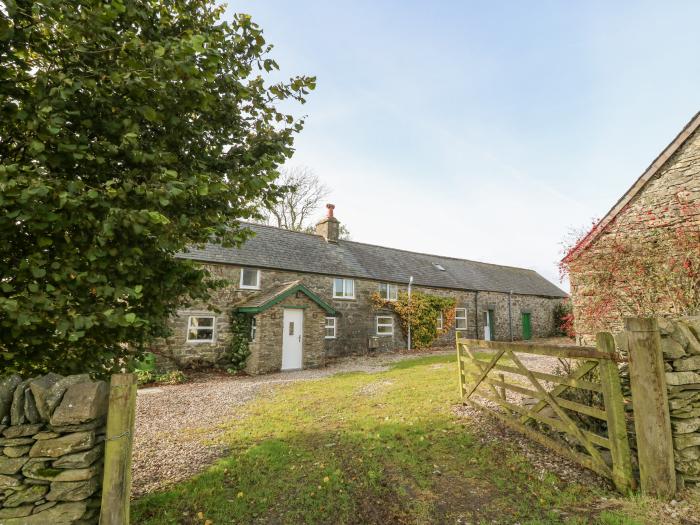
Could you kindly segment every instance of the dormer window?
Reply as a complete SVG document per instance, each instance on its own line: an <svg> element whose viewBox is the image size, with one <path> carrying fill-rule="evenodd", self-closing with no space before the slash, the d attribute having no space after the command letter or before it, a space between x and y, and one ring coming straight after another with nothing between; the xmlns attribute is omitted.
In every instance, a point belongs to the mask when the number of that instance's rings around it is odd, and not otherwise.
<svg viewBox="0 0 700 525"><path fill-rule="evenodd" d="M446 270L441 264L433 262L432 264L434 268L440 271L446 271Z"/></svg>
<svg viewBox="0 0 700 525"><path fill-rule="evenodd" d="M240 276L240 289L249 289L256 290L260 289L260 270L252 268L242 268Z"/></svg>

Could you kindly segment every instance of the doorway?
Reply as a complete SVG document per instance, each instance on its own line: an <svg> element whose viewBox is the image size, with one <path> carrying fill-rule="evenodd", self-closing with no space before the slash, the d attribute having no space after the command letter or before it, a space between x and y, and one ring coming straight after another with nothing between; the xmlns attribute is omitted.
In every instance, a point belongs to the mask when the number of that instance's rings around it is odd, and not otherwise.
<svg viewBox="0 0 700 525"><path fill-rule="evenodd" d="M532 337L531 314L528 311L521 314L522 326L522 334L523 340L530 340Z"/></svg>
<svg viewBox="0 0 700 525"><path fill-rule="evenodd" d="M283 331L282 354L282 370L296 370L302 368L303 344L303 319L304 313L302 309L284 309L283 314Z"/></svg>
<svg viewBox="0 0 700 525"><path fill-rule="evenodd" d="M495 340L495 328L494 309L489 309L484 312L484 339L488 341Z"/></svg>

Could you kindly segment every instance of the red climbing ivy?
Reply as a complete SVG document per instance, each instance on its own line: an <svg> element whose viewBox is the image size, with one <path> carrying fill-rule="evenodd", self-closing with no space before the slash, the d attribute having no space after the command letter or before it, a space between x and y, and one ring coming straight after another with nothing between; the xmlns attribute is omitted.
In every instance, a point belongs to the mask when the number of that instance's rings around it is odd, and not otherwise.
<svg viewBox="0 0 700 525"><path fill-rule="evenodd" d="M700 203L690 201L692 193L682 190L677 192L674 202L658 211L645 210L630 216L628 208L620 214L625 219L607 224L597 240L589 245L585 244L588 233L569 242L568 254L561 264L562 275L570 277L577 316L589 331L610 329L612 323L626 316L683 315L700 312Z"/></svg>

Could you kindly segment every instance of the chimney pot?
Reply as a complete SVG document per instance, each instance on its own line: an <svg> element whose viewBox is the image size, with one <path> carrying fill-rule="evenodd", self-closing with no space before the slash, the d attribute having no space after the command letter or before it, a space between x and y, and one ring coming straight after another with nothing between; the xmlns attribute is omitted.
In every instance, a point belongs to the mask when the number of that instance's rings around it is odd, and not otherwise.
<svg viewBox="0 0 700 525"><path fill-rule="evenodd" d="M330 204L326 204L327 211L326 215L316 226L316 234L321 236L328 242L337 242L339 238L340 222L334 216L334 211L335 205L328 203Z"/></svg>

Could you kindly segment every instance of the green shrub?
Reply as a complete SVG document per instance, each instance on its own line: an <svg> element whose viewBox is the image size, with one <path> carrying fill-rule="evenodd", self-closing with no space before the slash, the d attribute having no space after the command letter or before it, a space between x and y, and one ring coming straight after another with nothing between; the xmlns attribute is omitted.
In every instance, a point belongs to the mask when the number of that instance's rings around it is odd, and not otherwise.
<svg viewBox="0 0 700 525"><path fill-rule="evenodd" d="M230 344L228 353L231 365L228 369L229 373L239 371L245 368L246 362L251 353L249 348L253 318L251 314L235 312L230 313Z"/></svg>
<svg viewBox="0 0 700 525"><path fill-rule="evenodd" d="M158 374L153 370L142 370L136 369L135 373L139 385L155 383L162 384L179 384L185 382L187 379L186 375L180 370L176 370L159 374Z"/></svg>
<svg viewBox="0 0 700 525"><path fill-rule="evenodd" d="M174 256L188 248L211 242L237 247L252 235L240 219L261 216L261 210L274 204L285 189L276 184L278 169L293 154L293 139L304 124L292 114L316 83L313 77L281 78L261 28L246 14L224 15L224 7L213 0L155 1L43 0L39 2L2 2L0 21L0 370L30 376L52 371L64 374L84 372L105 376L148 347L149 342L170 335L169 319L184 303L206 300L220 282L194 261Z"/></svg>
<svg viewBox="0 0 700 525"><path fill-rule="evenodd" d="M169 372L156 376L155 382L162 384L179 384L185 382L187 379L186 375L180 370L174 370Z"/></svg>

